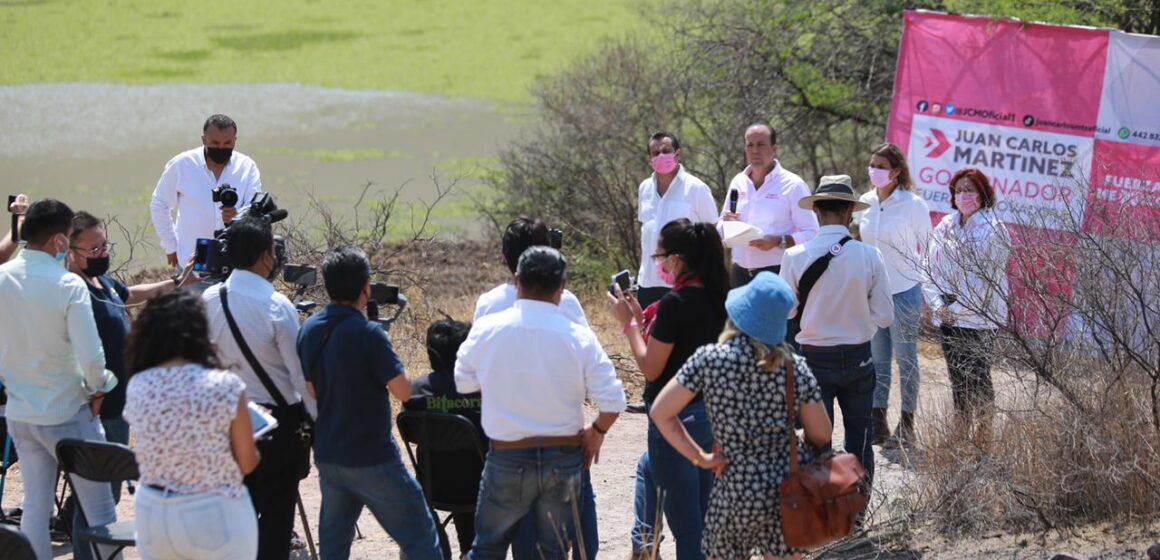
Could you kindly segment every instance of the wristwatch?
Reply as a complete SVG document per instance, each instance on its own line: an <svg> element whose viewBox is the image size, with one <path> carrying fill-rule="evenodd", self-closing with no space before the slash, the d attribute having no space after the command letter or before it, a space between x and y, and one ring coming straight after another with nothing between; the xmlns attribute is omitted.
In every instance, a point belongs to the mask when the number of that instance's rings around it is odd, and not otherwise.
<svg viewBox="0 0 1160 560"><path fill-rule="evenodd" d="M785 235L781 235L783 236L780 236L780 241L778 247L782 249L787 249L789 246L787 242L789 236Z"/></svg>

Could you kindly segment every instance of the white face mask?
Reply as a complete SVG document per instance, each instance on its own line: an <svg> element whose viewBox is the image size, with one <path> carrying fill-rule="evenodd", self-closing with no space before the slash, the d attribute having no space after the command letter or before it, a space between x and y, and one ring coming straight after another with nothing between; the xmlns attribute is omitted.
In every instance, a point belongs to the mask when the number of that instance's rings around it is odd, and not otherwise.
<svg viewBox="0 0 1160 560"><path fill-rule="evenodd" d="M892 180L890 176L891 170L874 168L868 168L868 173L870 181L876 188L882 188L890 184Z"/></svg>

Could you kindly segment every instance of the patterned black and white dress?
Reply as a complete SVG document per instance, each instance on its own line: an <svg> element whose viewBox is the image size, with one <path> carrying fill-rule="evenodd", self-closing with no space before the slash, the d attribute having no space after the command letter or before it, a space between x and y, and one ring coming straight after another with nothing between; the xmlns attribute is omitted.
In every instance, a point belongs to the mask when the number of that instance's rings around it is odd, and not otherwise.
<svg viewBox="0 0 1160 560"><path fill-rule="evenodd" d="M780 511L779 486L789 473L789 437L794 434L794 422L787 418L785 368L770 372L760 369L749 337L742 335L724 343L704 346L688 359L675 378L682 386L703 395L714 436L730 465L713 488L705 520L702 552L707 556L722 558L747 558L755 554L782 556L805 552L788 548L784 543ZM794 355L796 407L821 401L819 387L804 358ZM800 465L812 460L812 449L799 440Z"/></svg>

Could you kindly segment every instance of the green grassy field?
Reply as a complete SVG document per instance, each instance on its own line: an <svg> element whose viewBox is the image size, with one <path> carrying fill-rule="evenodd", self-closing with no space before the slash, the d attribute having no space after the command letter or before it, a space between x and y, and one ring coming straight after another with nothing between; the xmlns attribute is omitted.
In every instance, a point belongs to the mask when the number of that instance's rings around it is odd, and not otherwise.
<svg viewBox="0 0 1160 560"><path fill-rule="evenodd" d="M297 82L338 88L407 91L524 102L528 97L527 87L537 76L549 75L597 45L604 37L620 35L632 29L639 19L627 0L558 0L553 2L522 0L199 0L195 2L166 0L0 0L0 84L51 82L111 82L132 84Z"/></svg>

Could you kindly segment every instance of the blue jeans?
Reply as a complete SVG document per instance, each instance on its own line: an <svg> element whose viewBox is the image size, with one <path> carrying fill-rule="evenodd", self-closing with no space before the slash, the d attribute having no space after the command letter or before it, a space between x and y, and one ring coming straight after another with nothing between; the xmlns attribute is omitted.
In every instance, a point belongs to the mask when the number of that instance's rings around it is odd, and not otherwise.
<svg viewBox="0 0 1160 560"><path fill-rule="evenodd" d="M104 441L104 435L99 419L92 416L88 405L81 406L71 419L59 425L37 425L9 419L8 426L20 459L24 496L20 530L28 537L38 559L49 560L53 557L49 529L57 473L56 446L61 439L71 438ZM90 524L98 526L116 522L116 509L109 484L95 482L76 476L70 476L73 490ZM109 558L115 547L101 545L102 555Z"/></svg>
<svg viewBox="0 0 1160 560"><path fill-rule="evenodd" d="M913 413L917 410L920 381L921 377L917 354L922 308L921 286L917 284L910 289L893 295L894 313L894 322L887 328L879 328L871 342L874 365L877 381L873 396L873 408L888 409L892 375L892 357L896 359L899 367L901 390L901 408L903 412Z"/></svg>
<svg viewBox="0 0 1160 560"><path fill-rule="evenodd" d="M704 559L701 549L704 521L714 480L711 472L694 465L671 446L650 420L648 432L648 454L653 478L658 488L662 490L663 512L675 541L677 560ZM678 415L690 435L704 451L709 452L712 448L713 438L704 403L698 400L687 405Z"/></svg>
<svg viewBox="0 0 1160 560"><path fill-rule="evenodd" d="M364 507L369 509L381 526L400 547L402 553L410 560L443 560L440 541L434 522L419 484L405 468L398 459L381 464L358 468L322 463L317 463L322 499L319 526L320 554L323 559L348 559L355 532L355 524Z"/></svg>
<svg viewBox="0 0 1160 560"><path fill-rule="evenodd" d="M874 435L871 418L872 397L876 382L870 343L822 348L803 346L801 352L818 383L824 405L832 422L834 420L834 399L842 409L845 434L844 449L857 456L872 479L874 472L874 456L871 444Z"/></svg>
<svg viewBox="0 0 1160 560"><path fill-rule="evenodd" d="M580 515L580 531L583 538L584 558L580 556L580 547L576 546L571 547L573 560L595 559L599 549L598 523L594 493L589 470L585 469L582 472L578 507ZM539 560L536 551L536 515L534 511L528 513L520 522L516 535L511 545L513 560ZM576 523L569 523L567 529L569 542L576 543Z"/></svg>
<svg viewBox="0 0 1160 560"><path fill-rule="evenodd" d="M522 519L530 512L534 513L536 521L536 557L550 560L563 559L568 546L567 527L574 517L573 508L579 509L578 499L583 461L581 447L554 446L527 449L490 449L485 463L476 513L476 537L469 555L471 560L504 560Z"/></svg>
<svg viewBox="0 0 1160 560"><path fill-rule="evenodd" d="M657 520L657 506L658 502L657 489L652 473L653 472L647 451L639 458L636 470L636 479L634 502L634 523L631 531L632 553L643 553L651 551L657 536L655 532L658 525Z"/></svg>

